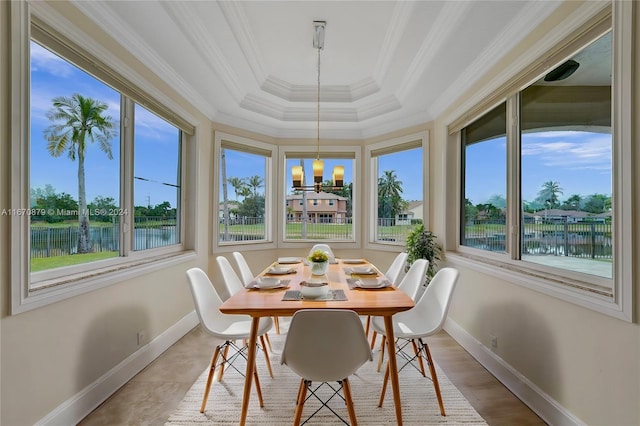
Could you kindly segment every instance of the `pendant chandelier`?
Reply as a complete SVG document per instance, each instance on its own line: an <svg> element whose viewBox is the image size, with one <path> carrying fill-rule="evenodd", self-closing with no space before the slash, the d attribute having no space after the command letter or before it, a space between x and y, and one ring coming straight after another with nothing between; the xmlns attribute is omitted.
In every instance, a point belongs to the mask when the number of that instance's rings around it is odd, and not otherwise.
<svg viewBox="0 0 640 426"><path fill-rule="evenodd" d="M317 61L317 132L316 140L317 144L317 154L312 166L313 170L313 185L305 186L303 166L292 166L293 191L314 191L318 193L325 189L338 189L343 187L344 171L344 166L334 166L332 178L333 182L333 186L323 186L324 161L320 159L320 67L321 51L324 46L324 37L326 21L313 21L314 29L313 47L317 49L318 60Z"/></svg>

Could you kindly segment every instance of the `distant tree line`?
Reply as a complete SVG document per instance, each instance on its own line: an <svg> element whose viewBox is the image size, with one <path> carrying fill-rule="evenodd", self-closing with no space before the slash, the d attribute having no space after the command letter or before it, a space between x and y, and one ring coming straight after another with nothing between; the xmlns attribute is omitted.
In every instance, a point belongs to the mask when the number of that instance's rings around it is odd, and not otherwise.
<svg viewBox="0 0 640 426"><path fill-rule="evenodd" d="M534 213L551 209L556 209L580 211L595 214L607 212L611 210L611 196L597 193L585 196L578 194L573 194L566 199L561 201L559 195L563 194L563 190L558 182L554 181L546 181L542 186L536 197L533 201L523 201L523 211L530 213ZM465 200L465 216L466 220L484 219L496 220L505 218L506 201L503 195L493 195L484 203L479 203L474 205L467 197Z"/></svg>
<svg viewBox="0 0 640 426"><path fill-rule="evenodd" d="M43 221L47 223L58 223L68 221L77 221L77 216L80 213L78 201L67 193L63 192L57 193L52 185L47 184L42 188L30 188L30 207L44 213L31 217L31 221ZM108 197L96 196L93 201L87 204L87 210L90 214L91 220L99 222L111 222L114 216L113 212L119 211L119 206L112 197ZM134 216L139 217L170 218L176 218L176 208L171 207L170 202L165 201L153 206L135 206Z"/></svg>

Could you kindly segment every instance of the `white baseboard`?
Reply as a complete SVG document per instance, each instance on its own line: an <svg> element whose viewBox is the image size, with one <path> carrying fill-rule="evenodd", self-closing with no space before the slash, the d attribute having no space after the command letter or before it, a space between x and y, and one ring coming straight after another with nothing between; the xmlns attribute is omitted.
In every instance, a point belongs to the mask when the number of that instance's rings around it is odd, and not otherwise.
<svg viewBox="0 0 640 426"><path fill-rule="evenodd" d="M94 382L60 405L46 416L35 424L39 426L71 425L79 422L104 401L160 355L197 325L199 321L194 310L164 332L121 362Z"/></svg>
<svg viewBox="0 0 640 426"><path fill-rule="evenodd" d="M553 425L582 426L586 424L566 409L527 378L485 346L454 321L447 317L444 328L446 332L513 393L529 407L548 424Z"/></svg>

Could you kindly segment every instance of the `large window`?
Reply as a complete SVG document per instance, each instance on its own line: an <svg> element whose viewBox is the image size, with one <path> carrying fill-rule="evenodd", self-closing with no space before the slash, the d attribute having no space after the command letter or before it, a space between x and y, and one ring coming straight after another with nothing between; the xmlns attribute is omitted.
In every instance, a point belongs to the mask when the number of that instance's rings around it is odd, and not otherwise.
<svg viewBox="0 0 640 426"><path fill-rule="evenodd" d="M322 159L324 163L324 174L323 187L320 192L295 190L292 186L291 169L295 166L302 166L305 181L302 185L312 186L313 173L311 165L316 156L311 153L287 153L285 157L285 176L286 183L284 241L310 240L354 241L353 187L354 155L350 153L339 154L335 153L322 154ZM335 166L344 166L344 184L341 188L333 187L332 171Z"/></svg>
<svg viewBox="0 0 640 426"><path fill-rule="evenodd" d="M12 65L12 84L20 89L13 92L12 104L21 112L20 120L13 122L12 133L14 158L21 165L12 172L13 184L19 189L12 199L12 226L17 235L24 235L26 240L14 239L13 281L16 285L12 294L13 308L16 312L74 295L91 287L117 281L130 267L176 256L185 251L182 215L184 201L182 196L184 139L195 130L192 126L126 80L114 70L43 22L34 18L30 25L31 40L25 24L29 19L14 21L12 29L16 42L13 46L13 58L23 58ZM29 5L15 4L20 14L29 17Z"/></svg>
<svg viewBox="0 0 640 426"><path fill-rule="evenodd" d="M616 5L616 24L611 31L611 17L605 12L593 18L585 33L572 36L564 48L552 53L555 65L544 69L540 66L516 78L504 91L504 101L495 107L497 96L487 101L489 107L485 114L475 112L477 118L464 124L454 122L449 129L455 129L459 148L448 148L448 165L458 165L459 176L449 180L459 182L458 200L448 198L448 205L458 205L458 232L448 228L448 235L458 235L455 250L473 265L524 285L621 318L629 319L631 310L629 295L632 272L630 259L632 223L627 197L630 193L630 101L627 90L629 62L622 46L629 46L627 32L623 28L630 23L622 11L625 5ZM533 81L514 91L514 84ZM616 34L619 44L614 46L612 33ZM489 269L479 265L478 261L488 263Z"/></svg>
<svg viewBox="0 0 640 426"><path fill-rule="evenodd" d="M218 132L215 137L216 147L214 167L217 172L217 201L213 209L218 213L214 215L216 240L220 246L272 241L271 231L272 181L273 177L272 168L275 147L261 142Z"/></svg>
<svg viewBox="0 0 640 426"><path fill-rule="evenodd" d="M395 245L405 245L407 236L415 226L424 222L426 209L425 188L426 177L425 168L426 134L421 134L384 142L368 147L367 152L370 159L371 191L370 206L375 215L371 225L371 232L370 241L377 243Z"/></svg>

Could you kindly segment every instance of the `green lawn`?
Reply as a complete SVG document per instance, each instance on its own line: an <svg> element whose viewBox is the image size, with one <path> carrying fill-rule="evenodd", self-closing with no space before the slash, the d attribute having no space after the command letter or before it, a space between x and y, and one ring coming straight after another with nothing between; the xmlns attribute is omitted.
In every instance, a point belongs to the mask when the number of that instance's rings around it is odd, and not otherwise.
<svg viewBox="0 0 640 426"><path fill-rule="evenodd" d="M39 271L85 263L119 256L119 252L113 251L105 252L56 256L41 258L31 258L31 272L35 272Z"/></svg>

